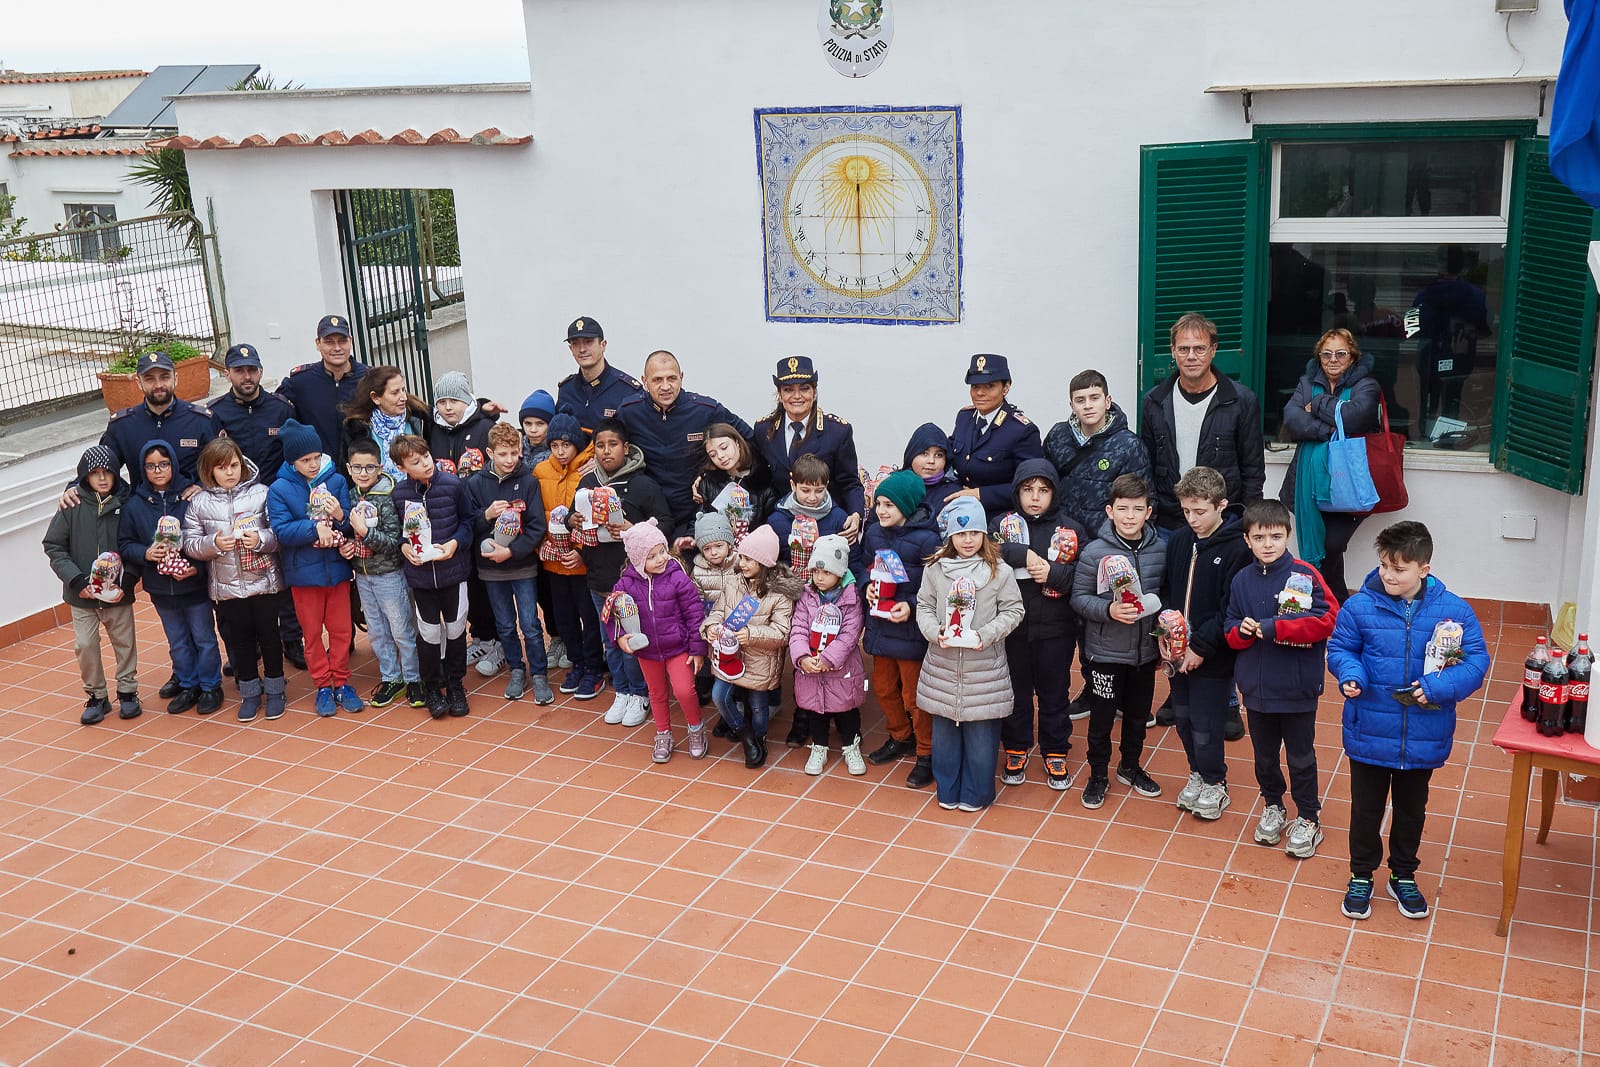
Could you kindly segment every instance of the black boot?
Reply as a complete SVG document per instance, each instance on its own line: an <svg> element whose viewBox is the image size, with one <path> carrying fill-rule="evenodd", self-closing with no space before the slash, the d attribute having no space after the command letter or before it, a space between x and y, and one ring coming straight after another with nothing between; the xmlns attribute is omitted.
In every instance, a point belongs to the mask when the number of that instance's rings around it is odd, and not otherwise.
<svg viewBox="0 0 1600 1067"><path fill-rule="evenodd" d="M184 688L179 682L174 674L162 685L158 692L158 696L162 699L170 700L177 696Z"/></svg>
<svg viewBox="0 0 1600 1067"><path fill-rule="evenodd" d="M906 780L907 787L918 789L923 788L932 783L934 779L931 760L931 756L918 756Z"/></svg>
<svg viewBox="0 0 1600 1067"><path fill-rule="evenodd" d="M765 748L764 743L758 744L750 723L747 719L739 735L743 748L745 760L745 767L753 769L762 766L765 761Z"/></svg>
<svg viewBox="0 0 1600 1067"><path fill-rule="evenodd" d="M1165 702L1155 711L1155 725L1167 727L1174 726L1176 722L1176 715L1170 695Z"/></svg>
<svg viewBox="0 0 1600 1067"><path fill-rule="evenodd" d="M1238 705L1229 707L1224 729L1224 736L1226 741L1236 741L1241 739L1246 733Z"/></svg>
<svg viewBox="0 0 1600 1067"><path fill-rule="evenodd" d="M898 740L891 736L879 747L868 754L866 758L871 764L878 765L896 760L906 755L912 755L917 750L914 739Z"/></svg>
<svg viewBox="0 0 1600 1067"><path fill-rule="evenodd" d="M811 712L797 707L793 712L791 727L785 741L786 748L808 748L811 744Z"/></svg>
<svg viewBox="0 0 1600 1067"><path fill-rule="evenodd" d="M712 736L726 740L730 740L736 737L736 733L729 725L726 719L719 717L719 721L712 729Z"/></svg>

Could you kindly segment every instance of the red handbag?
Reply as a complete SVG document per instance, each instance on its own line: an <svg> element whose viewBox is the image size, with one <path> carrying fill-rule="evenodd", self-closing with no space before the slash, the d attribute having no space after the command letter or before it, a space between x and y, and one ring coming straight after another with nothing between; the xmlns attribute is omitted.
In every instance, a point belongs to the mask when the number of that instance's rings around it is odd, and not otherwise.
<svg viewBox="0 0 1600 1067"><path fill-rule="evenodd" d="M1372 509L1372 513L1389 513L1404 509L1409 503L1408 492L1404 483L1403 460L1405 441L1404 435L1391 431L1385 401L1380 394L1380 431L1365 435L1369 473L1379 496L1379 503Z"/></svg>

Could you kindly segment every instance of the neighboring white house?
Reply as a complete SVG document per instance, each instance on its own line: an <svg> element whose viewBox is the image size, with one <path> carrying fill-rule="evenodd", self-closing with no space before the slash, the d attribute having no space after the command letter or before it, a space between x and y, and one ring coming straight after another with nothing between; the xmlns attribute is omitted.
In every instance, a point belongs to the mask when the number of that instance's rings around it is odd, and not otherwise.
<svg viewBox="0 0 1600 1067"><path fill-rule="evenodd" d="M345 302L333 194L352 188L453 188L470 316L470 367L477 390L510 405L572 371L562 327L577 314L604 322L612 362L632 371L657 347L680 355L690 388L713 394L750 419L772 408L771 363L800 351L817 359L824 407L852 421L865 465L897 461L910 430L929 418L948 426L967 398L961 372L974 351L1007 354L1016 380L1011 397L1045 428L1066 415L1065 381L1078 369L1100 367L1131 414L1142 386L1166 372L1165 325L1183 309L1207 311L1222 325L1222 364L1262 395L1269 432L1320 328L1349 321L1379 358L1416 446L1408 452L1409 511L1438 535L1437 572L1467 596L1600 605L1600 500L1582 491L1597 463L1587 435L1593 360L1593 286L1582 273L1590 213L1570 213L1539 164L1566 24L1559 4L1507 18L1488 0L1355 0L1333 7L1237 0L1131 0L1109 5L892 0L893 42L870 77L842 78L827 62L814 3L734 5L706 0L550 4L524 0L532 84L185 96L175 106L197 200L214 208L234 338L259 344L273 377L312 357L312 324ZM1405 335L1405 316L1446 275L1474 287L1485 308L1446 361ZM858 189L849 208L800 193L829 188L822 142L849 135ZM1552 211L1568 244L1536 249L1538 211ZM1269 456L1268 493L1277 491L1287 451ZM885 206L873 208L858 188L881 180Z"/></svg>

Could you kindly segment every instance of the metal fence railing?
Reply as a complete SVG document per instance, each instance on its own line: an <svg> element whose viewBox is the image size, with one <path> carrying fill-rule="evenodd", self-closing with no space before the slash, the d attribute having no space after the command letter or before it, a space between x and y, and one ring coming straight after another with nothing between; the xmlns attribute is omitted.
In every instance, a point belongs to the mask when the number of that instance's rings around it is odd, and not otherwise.
<svg viewBox="0 0 1600 1067"><path fill-rule="evenodd" d="M153 216L77 229L40 233L0 242L0 418L99 392L97 373L122 354L135 353L155 341L172 339L194 346L208 359L218 354L217 305L205 256L206 238L191 214Z"/></svg>

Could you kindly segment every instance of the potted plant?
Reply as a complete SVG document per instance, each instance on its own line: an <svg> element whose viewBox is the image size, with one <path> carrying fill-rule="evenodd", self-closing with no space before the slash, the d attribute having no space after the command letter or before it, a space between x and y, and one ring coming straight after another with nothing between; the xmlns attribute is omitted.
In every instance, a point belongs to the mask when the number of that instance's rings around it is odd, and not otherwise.
<svg viewBox="0 0 1600 1067"><path fill-rule="evenodd" d="M174 394L181 400L200 400L208 396L210 385L209 362L201 351L181 341L168 340L147 344L134 352L127 352L113 360L98 376L102 386L103 399L109 411L114 412L140 403L144 398L135 371L142 356L151 351L165 351L173 361L175 368Z"/></svg>

